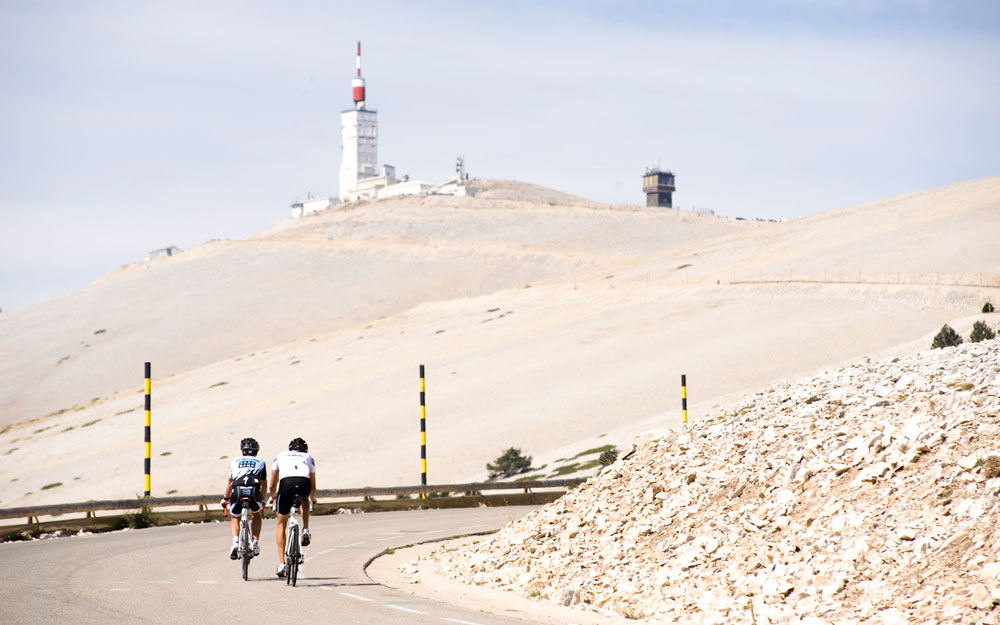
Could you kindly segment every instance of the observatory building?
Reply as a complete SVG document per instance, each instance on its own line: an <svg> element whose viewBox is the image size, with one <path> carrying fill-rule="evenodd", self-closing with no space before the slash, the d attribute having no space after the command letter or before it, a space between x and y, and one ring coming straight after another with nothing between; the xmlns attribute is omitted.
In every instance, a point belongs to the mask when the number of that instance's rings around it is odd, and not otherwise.
<svg viewBox="0 0 1000 625"><path fill-rule="evenodd" d="M669 171L662 171L658 168L648 168L643 177L643 191L646 195L646 207L663 207L672 208L672 194L675 190L675 177L673 173Z"/></svg>
<svg viewBox="0 0 1000 625"><path fill-rule="evenodd" d="M339 172L338 196L315 198L309 193L305 201L297 201L291 205L291 214L294 219L326 209L339 203L411 195L429 194L465 196L474 195L475 190L467 184L469 175L465 173L464 158L459 157L456 166L456 174L446 182L438 184L417 180L410 180L408 174L397 179L395 167L388 164L378 165L378 131L377 112L367 108L365 80L361 70L361 43L357 42L356 73L352 80L353 108L341 112L341 164Z"/></svg>

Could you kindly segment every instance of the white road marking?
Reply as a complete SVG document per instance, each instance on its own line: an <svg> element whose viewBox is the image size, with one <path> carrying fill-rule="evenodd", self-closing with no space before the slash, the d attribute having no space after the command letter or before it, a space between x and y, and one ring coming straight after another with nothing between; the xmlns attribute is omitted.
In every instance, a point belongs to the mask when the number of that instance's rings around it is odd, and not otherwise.
<svg viewBox="0 0 1000 625"><path fill-rule="evenodd" d="M482 525L470 525L468 526L463 526L458 528L462 530L471 529L483 527Z"/></svg>
<svg viewBox="0 0 1000 625"><path fill-rule="evenodd" d="M377 541L387 541L400 539L401 535L395 535L397 536L392 536L384 538L377 539Z"/></svg>
<svg viewBox="0 0 1000 625"><path fill-rule="evenodd" d="M439 530L431 530L417 533L416 535L422 535L438 533L442 532L444 530L437 529Z"/></svg>
<svg viewBox="0 0 1000 625"><path fill-rule="evenodd" d="M345 545L342 545L341 549L342 548L348 548L364 544L363 540L362 542L358 542Z"/></svg>
<svg viewBox="0 0 1000 625"><path fill-rule="evenodd" d="M451 618L445 618L443 616L441 620L454 623L457 623L461 625L482 625L482 624L474 622L457 619Z"/></svg>
<svg viewBox="0 0 1000 625"><path fill-rule="evenodd" d="M409 608L402 606L391 604L384 604L386 607L409 613L425 615L429 613Z"/></svg>
<svg viewBox="0 0 1000 625"><path fill-rule="evenodd" d="M335 550L332 548L328 549L326 549L316 554L317 556L322 555L324 555Z"/></svg>
<svg viewBox="0 0 1000 625"><path fill-rule="evenodd" d="M129 589L127 588L112 588L111 590L112 592L116 592L129 591Z"/></svg>
<svg viewBox="0 0 1000 625"><path fill-rule="evenodd" d="M345 597L361 601L371 602L374 601L373 599L345 592L341 592L340 594Z"/></svg>

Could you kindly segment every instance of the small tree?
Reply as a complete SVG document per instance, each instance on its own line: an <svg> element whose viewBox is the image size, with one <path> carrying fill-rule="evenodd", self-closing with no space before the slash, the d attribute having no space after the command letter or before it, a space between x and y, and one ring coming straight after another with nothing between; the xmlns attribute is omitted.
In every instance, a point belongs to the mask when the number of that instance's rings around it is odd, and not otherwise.
<svg viewBox="0 0 1000 625"><path fill-rule="evenodd" d="M974 323L969 339L973 343L977 343L986 340L991 340L996 336L993 330L988 327L984 321L978 321Z"/></svg>
<svg viewBox="0 0 1000 625"><path fill-rule="evenodd" d="M946 324L945 324L934 338L931 347L934 348L953 347L962 344L963 340L962 339L953 328Z"/></svg>
<svg viewBox="0 0 1000 625"><path fill-rule="evenodd" d="M494 479L500 477L505 478L531 470L531 466L532 458L523 456L520 449L511 447L506 450L492 463L487 463L486 467L489 472L489 479Z"/></svg>
<svg viewBox="0 0 1000 625"><path fill-rule="evenodd" d="M987 301L984 305L982 309L982 313L991 313L995 312L995 308L991 302Z"/></svg>

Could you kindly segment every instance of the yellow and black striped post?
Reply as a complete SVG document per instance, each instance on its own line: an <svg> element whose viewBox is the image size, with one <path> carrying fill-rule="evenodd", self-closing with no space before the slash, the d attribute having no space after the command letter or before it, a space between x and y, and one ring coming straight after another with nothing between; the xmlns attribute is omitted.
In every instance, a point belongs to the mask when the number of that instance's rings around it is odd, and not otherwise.
<svg viewBox="0 0 1000 625"><path fill-rule="evenodd" d="M686 425L688 420L687 400L686 379L686 375L682 374L681 378L682 392L682 423Z"/></svg>
<svg viewBox="0 0 1000 625"><path fill-rule="evenodd" d="M144 447L144 496L148 498L151 494L151 480L150 476L151 472L151 366L149 362L145 362L145 382L144 386L145 394L144 412L145 418Z"/></svg>
<svg viewBox="0 0 1000 625"><path fill-rule="evenodd" d="M425 374L424 365L419 365L420 387L419 397L420 401L420 426L421 448L421 484L426 486L427 482L426 436L426 417L425 394ZM426 493L420 493L423 500L427 497Z"/></svg>

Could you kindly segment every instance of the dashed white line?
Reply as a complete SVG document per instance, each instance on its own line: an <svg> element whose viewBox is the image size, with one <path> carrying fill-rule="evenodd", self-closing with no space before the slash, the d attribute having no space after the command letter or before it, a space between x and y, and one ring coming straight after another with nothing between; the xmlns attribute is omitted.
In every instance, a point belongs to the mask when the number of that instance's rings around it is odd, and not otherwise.
<svg viewBox="0 0 1000 625"><path fill-rule="evenodd" d="M482 625L482 624L474 622L457 619L452 618L448 618L442 617L441 620L449 622L456 623L462 625Z"/></svg>
<svg viewBox="0 0 1000 625"><path fill-rule="evenodd" d="M429 613L398 605L390 604L384 604L386 607L405 612L409 613L425 615Z"/></svg>
<svg viewBox="0 0 1000 625"><path fill-rule="evenodd" d="M358 542L352 543L346 545L342 545L341 548L348 548L364 544L363 540L362 542Z"/></svg>
<svg viewBox="0 0 1000 625"><path fill-rule="evenodd" d="M430 530L422 532L417 533L416 535L422 535L438 533L442 532L444 530L438 529L436 530Z"/></svg>
<svg viewBox="0 0 1000 625"><path fill-rule="evenodd" d="M332 548L328 549L326 549L317 553L316 556L323 555L335 550Z"/></svg>
<svg viewBox="0 0 1000 625"><path fill-rule="evenodd" d="M470 525L468 526L463 526L458 528L462 530L471 529L483 527L482 525Z"/></svg>
<svg viewBox="0 0 1000 625"><path fill-rule="evenodd" d="M112 588L111 591L114 592L119 592L128 591L131 589L125 588Z"/></svg>
<svg viewBox="0 0 1000 625"><path fill-rule="evenodd" d="M361 601L371 602L374 601L373 599L345 592L341 592L340 594L345 597Z"/></svg>

